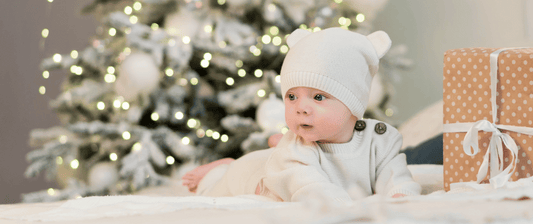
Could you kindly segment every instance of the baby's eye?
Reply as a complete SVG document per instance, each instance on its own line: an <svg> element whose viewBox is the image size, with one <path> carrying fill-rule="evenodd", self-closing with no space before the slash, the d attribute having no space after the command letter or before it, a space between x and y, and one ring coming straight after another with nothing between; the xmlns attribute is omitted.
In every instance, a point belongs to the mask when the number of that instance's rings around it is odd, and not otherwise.
<svg viewBox="0 0 533 224"><path fill-rule="evenodd" d="M291 100L291 101L296 99L296 97L292 94L288 94L288 99Z"/></svg>
<svg viewBox="0 0 533 224"><path fill-rule="evenodd" d="M326 97L325 96L321 94L316 94L318 95L315 95L314 99L318 101L321 101L325 99Z"/></svg>

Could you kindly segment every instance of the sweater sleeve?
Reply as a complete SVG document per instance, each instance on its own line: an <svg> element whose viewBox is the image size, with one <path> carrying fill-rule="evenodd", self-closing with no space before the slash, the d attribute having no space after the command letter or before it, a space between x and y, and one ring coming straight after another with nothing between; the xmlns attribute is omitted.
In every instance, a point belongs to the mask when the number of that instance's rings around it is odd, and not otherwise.
<svg viewBox="0 0 533 224"><path fill-rule="evenodd" d="M304 145L300 144L296 141L292 141L277 147L273 152L265 165L266 177L262 180L266 190L285 201L303 201L310 198L316 198L344 202L349 202L351 199L347 192L342 188L332 183L321 168L319 162L319 157L317 149L318 145Z"/></svg>
<svg viewBox="0 0 533 224"><path fill-rule="evenodd" d="M390 131L387 131L389 136L382 136L387 138L387 141L379 142L374 145L376 154L376 183L375 190L377 194L389 196L399 193L407 195L419 195L421 191L420 185L414 181L410 172L407 167L405 154L399 152L402 145L402 136L397 130L391 127L388 127Z"/></svg>

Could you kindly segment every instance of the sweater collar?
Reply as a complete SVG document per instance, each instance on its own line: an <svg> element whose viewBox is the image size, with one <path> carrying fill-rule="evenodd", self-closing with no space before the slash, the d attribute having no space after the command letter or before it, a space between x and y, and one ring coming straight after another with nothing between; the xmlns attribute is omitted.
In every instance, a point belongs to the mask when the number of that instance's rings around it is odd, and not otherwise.
<svg viewBox="0 0 533 224"><path fill-rule="evenodd" d="M345 143L318 143L318 144L322 150L326 153L353 153L354 151L360 143L362 138L362 134L359 133L362 133L354 130L354 132L351 140Z"/></svg>

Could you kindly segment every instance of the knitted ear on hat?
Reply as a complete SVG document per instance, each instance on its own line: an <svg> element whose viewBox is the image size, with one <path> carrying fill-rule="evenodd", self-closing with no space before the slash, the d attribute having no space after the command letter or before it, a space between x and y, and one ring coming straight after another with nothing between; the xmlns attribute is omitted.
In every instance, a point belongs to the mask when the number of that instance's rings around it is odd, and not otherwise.
<svg viewBox="0 0 533 224"><path fill-rule="evenodd" d="M305 37L311 34L311 32L307 30L301 29L297 29L291 33L287 39L287 43L289 47L293 47L296 43Z"/></svg>
<svg viewBox="0 0 533 224"><path fill-rule="evenodd" d="M377 31L368 35L367 38L369 39L377 53L378 57L381 58L387 53L391 46L391 40L387 33L383 31Z"/></svg>

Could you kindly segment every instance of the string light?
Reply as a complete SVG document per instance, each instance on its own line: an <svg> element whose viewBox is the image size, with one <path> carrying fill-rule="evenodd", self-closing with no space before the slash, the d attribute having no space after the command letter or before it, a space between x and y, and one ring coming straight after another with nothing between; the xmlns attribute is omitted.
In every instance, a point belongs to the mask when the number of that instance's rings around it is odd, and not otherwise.
<svg viewBox="0 0 533 224"><path fill-rule="evenodd" d="M77 75L81 75L83 72L83 68L79 66L78 65L75 69L75 72L73 72Z"/></svg>
<svg viewBox="0 0 533 224"><path fill-rule="evenodd" d="M212 54L208 52L204 54L204 59L209 60L213 59L212 58Z"/></svg>
<svg viewBox="0 0 533 224"><path fill-rule="evenodd" d="M62 58L62 56L61 55L56 53L55 55L54 53L52 60L53 58L53 61L57 63L61 62Z"/></svg>
<svg viewBox="0 0 533 224"><path fill-rule="evenodd" d="M47 193L51 196L55 195L55 190L53 188L49 188L47 191Z"/></svg>
<svg viewBox="0 0 533 224"><path fill-rule="evenodd" d="M39 88L39 92L42 96L43 95L46 93L46 88L44 86L40 86Z"/></svg>
<svg viewBox="0 0 533 224"><path fill-rule="evenodd" d="M66 135L62 135L59 137L59 141L61 144L65 144L67 142L68 138Z"/></svg>
<svg viewBox="0 0 533 224"><path fill-rule="evenodd" d="M210 25L206 25L205 27L204 25L204 32L209 33L211 33L213 29L214 28Z"/></svg>
<svg viewBox="0 0 533 224"><path fill-rule="evenodd" d="M364 21L365 19L365 18L364 14L361 14L361 13L356 16L356 21L360 23Z"/></svg>
<svg viewBox="0 0 533 224"><path fill-rule="evenodd" d="M190 128L194 128L197 124L197 121L196 120L191 118L191 120L190 118L187 122L187 126Z"/></svg>
<svg viewBox="0 0 533 224"><path fill-rule="evenodd" d="M228 44L224 41L220 41L218 44L220 48L225 48L227 45Z"/></svg>
<svg viewBox="0 0 533 224"><path fill-rule="evenodd" d="M45 71L47 70L43 71L42 75L44 79L48 79L50 74L49 75L49 71Z"/></svg>
<svg viewBox="0 0 533 224"><path fill-rule="evenodd" d="M197 137L202 138L205 136L205 131L202 129L198 129L196 132Z"/></svg>
<svg viewBox="0 0 533 224"><path fill-rule="evenodd" d="M129 140L131 137L131 133L127 131L124 131L122 134L122 138L125 140Z"/></svg>
<svg viewBox="0 0 533 224"><path fill-rule="evenodd" d="M72 50L70 54L71 58L76 59L78 56L79 55L77 50Z"/></svg>
<svg viewBox="0 0 533 224"><path fill-rule="evenodd" d="M157 112L153 112L151 115L151 119L154 121L158 121L159 119L160 118L158 113Z"/></svg>
<svg viewBox="0 0 533 224"><path fill-rule="evenodd" d="M213 139L218 140L220 137L220 133L216 131L214 133L213 131L212 137Z"/></svg>
<svg viewBox="0 0 533 224"><path fill-rule="evenodd" d="M182 38L183 43L188 44L189 44L191 39L189 38L191 37L185 36Z"/></svg>
<svg viewBox="0 0 533 224"><path fill-rule="evenodd" d="M131 15L132 11L133 11L132 7L128 6L126 6L124 10L125 14L130 15Z"/></svg>
<svg viewBox="0 0 533 224"><path fill-rule="evenodd" d="M190 143L190 139L188 137L184 137L182 138L182 142L184 145L188 145Z"/></svg>
<svg viewBox="0 0 533 224"><path fill-rule="evenodd" d="M221 136L221 141L223 142L227 142L229 139L228 135L224 134Z"/></svg>
<svg viewBox="0 0 533 224"><path fill-rule="evenodd" d="M70 72L72 73L76 73L76 70L77 66L76 65L72 65L70 68Z"/></svg>
<svg viewBox="0 0 533 224"><path fill-rule="evenodd" d="M209 65L209 61L205 59L202 59L200 65L202 66L200 67L207 68Z"/></svg>
<svg viewBox="0 0 533 224"><path fill-rule="evenodd" d="M175 46L176 42L174 39L170 39L168 42L168 45L171 46Z"/></svg>
<svg viewBox="0 0 533 224"><path fill-rule="evenodd" d="M177 80L178 84L182 86L186 86L188 82L187 79L183 78L181 78Z"/></svg>
<svg viewBox="0 0 533 224"><path fill-rule="evenodd" d="M112 66L108 66L107 69L107 73L114 74L115 72L115 68Z"/></svg>
<svg viewBox="0 0 533 224"><path fill-rule="evenodd" d="M390 117L394 114L394 110L391 108L387 108L385 112L386 116Z"/></svg>
<svg viewBox="0 0 533 224"><path fill-rule="evenodd" d="M108 32L110 36L115 36L116 34L116 29L114 28L110 28Z"/></svg>
<svg viewBox="0 0 533 224"><path fill-rule="evenodd" d="M121 101L117 99L115 101L114 99L113 106L116 108L120 108L121 104Z"/></svg>
<svg viewBox="0 0 533 224"><path fill-rule="evenodd" d="M338 20L339 25L345 25L346 23L346 18L344 17L340 17Z"/></svg>
<svg viewBox="0 0 533 224"><path fill-rule="evenodd" d="M116 76L113 74L106 74L104 77L105 82L108 83L112 83L116 81Z"/></svg>
<svg viewBox="0 0 533 224"><path fill-rule="evenodd" d="M269 44L271 41L271 37L268 35L264 35L262 38L262 42L265 44Z"/></svg>
<svg viewBox="0 0 533 224"><path fill-rule="evenodd" d="M230 86L232 86L234 83L235 82L233 78L232 77L228 77L226 80L226 84Z"/></svg>
<svg viewBox="0 0 533 224"><path fill-rule="evenodd" d="M257 95L260 97L264 97L266 94L265 90L261 89L257 91Z"/></svg>
<svg viewBox="0 0 533 224"><path fill-rule="evenodd" d="M306 24L302 24L298 27L302 29L307 29L307 25Z"/></svg>
<svg viewBox="0 0 533 224"><path fill-rule="evenodd" d="M211 137L213 135L213 131L209 129L208 129L205 134L206 134L207 137Z"/></svg>
<svg viewBox="0 0 533 224"><path fill-rule="evenodd" d="M169 68L168 68L165 70L165 74L170 77L173 76L174 73L173 69Z"/></svg>
<svg viewBox="0 0 533 224"><path fill-rule="evenodd" d="M79 166L79 161L76 159L75 159L71 161L70 165L72 169L77 169Z"/></svg>
<svg viewBox="0 0 533 224"><path fill-rule="evenodd" d="M135 142L137 143L133 144L132 149L133 152L140 151L142 148L142 144L139 142Z"/></svg>
<svg viewBox="0 0 533 224"><path fill-rule="evenodd" d="M122 109L127 110L128 110L130 106L128 102L123 102L122 105Z"/></svg>
<svg viewBox="0 0 533 224"><path fill-rule="evenodd" d="M284 134L288 131L288 128L286 127L284 127L281 129L281 133Z"/></svg>
<svg viewBox="0 0 533 224"><path fill-rule="evenodd" d="M49 34L49 30L46 28L42 30L41 34L43 38L47 38Z"/></svg>
<svg viewBox="0 0 533 224"><path fill-rule="evenodd" d="M286 45L284 45L280 47L280 52L284 54L288 52L288 46Z"/></svg>
<svg viewBox="0 0 533 224"><path fill-rule="evenodd" d="M277 26L274 26L270 27L269 31L271 35L275 36L279 34L279 28Z"/></svg>
<svg viewBox="0 0 533 224"><path fill-rule="evenodd" d="M105 108L105 103L101 101L97 103L97 109L100 110L104 110Z"/></svg>
<svg viewBox="0 0 533 224"><path fill-rule="evenodd" d="M263 71L259 69L257 69L254 71L254 75L258 78L262 77L263 73Z"/></svg>
<svg viewBox="0 0 533 224"><path fill-rule="evenodd" d="M116 161L118 159L118 155L115 153L111 153L109 156L110 160L112 161Z"/></svg>
<svg viewBox="0 0 533 224"><path fill-rule="evenodd" d="M125 55L129 55L131 52L131 48L127 47L125 47L123 51Z"/></svg>
<svg viewBox="0 0 533 224"><path fill-rule="evenodd" d="M196 78L191 78L190 82L192 86L193 85L197 85L198 83L198 79Z"/></svg>
<svg viewBox="0 0 533 224"><path fill-rule="evenodd" d="M141 10L142 9L142 5L141 2L137 2L139 1L135 2L133 5L133 8L137 11Z"/></svg>
<svg viewBox="0 0 533 224"><path fill-rule="evenodd" d="M48 0L48 2L52 3L54 1L52 0Z"/></svg>
<svg viewBox="0 0 533 224"><path fill-rule="evenodd" d="M167 156L166 161L167 164L171 165L175 163L175 161L174 157L170 156Z"/></svg>
<svg viewBox="0 0 533 224"><path fill-rule="evenodd" d="M339 4L342 3L343 0L334 0L335 2L335 3Z"/></svg>
<svg viewBox="0 0 533 224"><path fill-rule="evenodd" d="M58 165L62 165L63 164L63 160L61 156L57 156L56 159L56 164Z"/></svg>
<svg viewBox="0 0 533 224"><path fill-rule="evenodd" d="M132 16L130 16L129 20L132 24L136 24L138 21L138 17L134 15Z"/></svg>
<svg viewBox="0 0 533 224"><path fill-rule="evenodd" d="M240 69L238 70L238 74L240 77L244 77L246 75L246 71L244 69Z"/></svg>
<svg viewBox="0 0 533 224"><path fill-rule="evenodd" d="M272 42L275 46L279 46L282 42L282 41L281 37L277 36L275 36L272 41Z"/></svg>
<svg viewBox="0 0 533 224"><path fill-rule="evenodd" d="M184 117L184 116L183 112L179 111L175 113L175 118L179 120L183 119Z"/></svg>
<svg viewBox="0 0 533 224"><path fill-rule="evenodd" d="M152 23L151 25L151 29L154 30L154 31L159 29L159 25L156 23Z"/></svg>
<svg viewBox="0 0 533 224"><path fill-rule="evenodd" d="M259 56L261 54L261 50L258 48L256 48L253 53L254 56Z"/></svg>
<svg viewBox="0 0 533 224"><path fill-rule="evenodd" d="M319 27L314 27L313 30L313 32L317 32L321 30L321 28Z"/></svg>
<svg viewBox="0 0 533 224"><path fill-rule="evenodd" d="M239 68L241 68L243 65L243 61L242 60L238 60L235 62L235 66Z"/></svg>
<svg viewBox="0 0 533 224"><path fill-rule="evenodd" d="M226 2L226 0L217 0L217 3L220 5L224 5Z"/></svg>
<svg viewBox="0 0 533 224"><path fill-rule="evenodd" d="M280 75L276 75L275 78L275 82L280 83L280 79L281 79Z"/></svg>

